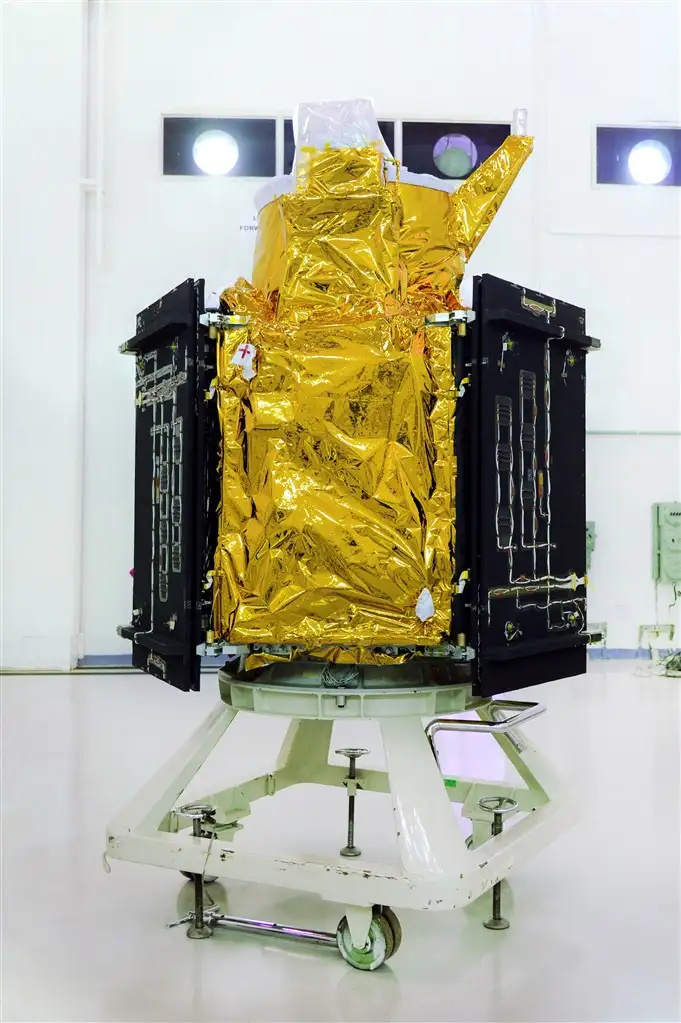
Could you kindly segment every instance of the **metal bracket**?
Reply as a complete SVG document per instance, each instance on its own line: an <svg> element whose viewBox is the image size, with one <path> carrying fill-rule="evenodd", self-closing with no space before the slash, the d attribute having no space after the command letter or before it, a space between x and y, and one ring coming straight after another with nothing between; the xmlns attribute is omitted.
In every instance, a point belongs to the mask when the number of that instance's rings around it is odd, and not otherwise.
<svg viewBox="0 0 681 1023"><path fill-rule="evenodd" d="M236 646L221 642L205 642L197 645L196 650L197 656L206 657L213 657L224 656L229 660L233 660L250 650L248 646Z"/></svg>
<svg viewBox="0 0 681 1023"><path fill-rule="evenodd" d="M460 646L452 644L448 644L434 648L424 648L426 656L437 658L442 658L454 660L460 662L467 662L475 660L475 650L469 646Z"/></svg>
<svg viewBox="0 0 681 1023"><path fill-rule="evenodd" d="M240 328L248 325L250 320L249 316L239 315L225 314L217 312L205 312L199 316L199 323L204 326L209 327L214 327L225 330Z"/></svg>
<svg viewBox="0 0 681 1023"><path fill-rule="evenodd" d="M466 569L461 572L459 576L457 583L457 593L462 594L470 577L470 572Z"/></svg>
<svg viewBox="0 0 681 1023"><path fill-rule="evenodd" d="M457 310L437 312L426 316L424 321L429 325L449 325L463 323L470 323L474 322L476 318L476 312L472 309L461 309Z"/></svg>

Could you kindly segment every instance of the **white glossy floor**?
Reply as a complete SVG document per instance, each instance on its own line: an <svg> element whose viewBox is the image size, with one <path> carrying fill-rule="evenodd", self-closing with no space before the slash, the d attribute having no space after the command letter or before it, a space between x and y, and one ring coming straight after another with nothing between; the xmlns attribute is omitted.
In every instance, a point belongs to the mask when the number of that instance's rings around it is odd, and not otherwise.
<svg viewBox="0 0 681 1023"><path fill-rule="evenodd" d="M187 887L173 872L115 862L109 876L101 866L106 822L185 738L216 701L216 678L206 677L202 694L182 695L142 675L2 677L3 746L2 1017L5 1023L75 1021L280 1021L590 1021L678 1021L680 1017L680 680L635 675L631 663L596 662L588 677L533 690L549 711L526 728L582 796L580 824L515 874L504 901L513 926L503 934L485 931L479 922L489 914L489 896L468 910L447 914L399 913L405 934L401 951L386 967L371 975L354 971L328 949L221 932L205 943L186 940L183 929L165 930L164 923L187 908ZM345 794L304 787L259 804L243 835L254 842L270 837L283 850L343 844ZM340 908L282 891L239 885L228 890L230 912L299 925L335 929ZM243 776L270 766L285 721L241 717L228 734ZM486 737L447 735L439 737L445 769L480 775L499 766L495 744ZM379 848L391 822L386 797L359 794L357 844ZM378 736L370 723L339 730L338 743L378 747ZM205 771L228 782L233 773L218 749ZM379 766L376 753L363 763Z"/></svg>

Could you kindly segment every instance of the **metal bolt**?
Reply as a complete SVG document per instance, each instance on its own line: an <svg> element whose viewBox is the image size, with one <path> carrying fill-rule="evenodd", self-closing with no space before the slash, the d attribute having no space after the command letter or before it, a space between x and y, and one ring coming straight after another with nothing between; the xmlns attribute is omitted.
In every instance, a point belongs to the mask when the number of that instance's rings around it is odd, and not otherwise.
<svg viewBox="0 0 681 1023"><path fill-rule="evenodd" d="M212 933L212 929L204 918L204 882L203 873L195 873L193 877L194 889L194 910L191 923L187 931L187 937L198 939L210 937ZM192 833L195 838L202 838L202 825L208 822L212 823L217 809L209 804L187 804L176 810L176 815L192 820Z"/></svg>
<svg viewBox="0 0 681 1023"><path fill-rule="evenodd" d="M518 805L514 799L502 796L490 796L481 798L478 804L481 809L493 813L492 838L502 834L503 828L503 820L505 816L515 811ZM483 924L485 928L495 930L504 930L510 927L509 921L501 916L501 880L494 884L492 891L493 903L492 917Z"/></svg>
<svg viewBox="0 0 681 1023"><path fill-rule="evenodd" d="M340 854L345 857L356 857L361 855L361 850L354 843L355 805L356 760L369 752L367 749L336 749L338 755L346 756L349 760L349 765L347 781L353 783L348 788L348 821L347 844L344 848L340 850Z"/></svg>

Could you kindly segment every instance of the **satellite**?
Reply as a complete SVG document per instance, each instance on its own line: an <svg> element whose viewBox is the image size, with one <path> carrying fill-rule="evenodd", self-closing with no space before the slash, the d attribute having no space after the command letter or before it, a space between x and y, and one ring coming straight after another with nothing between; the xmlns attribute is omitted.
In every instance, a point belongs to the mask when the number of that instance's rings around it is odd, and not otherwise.
<svg viewBox="0 0 681 1023"><path fill-rule="evenodd" d="M182 868L195 877L197 902L190 936L205 937L202 894L204 873L313 889L350 907L335 936L326 936L353 966L372 970L397 950L399 925L389 905L452 908L495 885L516 859L537 842L532 830L555 818L555 797L518 726L543 709L533 702L498 699L510 691L580 675L586 670L585 356L600 344L586 333L585 309L487 274L474 277L471 303L460 292L467 263L533 148L529 136L514 133L454 190L449 182L406 172L393 162L368 102L358 102L301 106L293 174L269 183L261 198L253 281L241 280L206 301L203 279L189 279L138 314L135 335L121 347L136 360L135 547L132 621L119 631L132 642L134 666L183 691L199 689L203 655L221 653L220 707L169 769L167 790L156 779L152 802L141 817L142 796L110 831L109 855ZM252 799L274 794L283 780L345 785L349 798L349 838L340 855L358 858L358 870L335 871L333 885L313 862L276 871L272 860L255 861L233 841ZM284 758L275 774L208 797L188 809L170 805L240 709L293 718ZM434 738L442 729L494 733L528 787L442 778ZM363 869L354 838L354 798L370 787L392 793L403 874L398 878ZM372 717L381 723L387 771L366 776L355 765L363 750L347 750L349 774L327 763L334 720ZM459 800L474 829L467 849L449 807ZM505 813L526 815L500 835ZM441 716L474 709L480 720Z"/></svg>

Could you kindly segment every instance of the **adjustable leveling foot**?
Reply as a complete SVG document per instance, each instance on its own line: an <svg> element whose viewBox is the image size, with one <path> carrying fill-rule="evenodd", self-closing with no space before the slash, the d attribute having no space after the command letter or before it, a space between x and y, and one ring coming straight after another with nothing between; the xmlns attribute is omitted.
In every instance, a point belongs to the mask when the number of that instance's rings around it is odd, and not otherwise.
<svg viewBox="0 0 681 1023"><path fill-rule="evenodd" d="M188 937L194 939L204 939L212 936L212 929L209 922L212 918L212 914L204 913L204 873L196 873L191 876L194 886L194 912L169 925L176 926L184 922L190 922L187 932ZM196 803L198 804L187 804L177 809L176 813L178 817L182 817L192 821L192 834L194 838L202 839L206 825L215 825L215 818L216 808L212 805Z"/></svg>
<svg viewBox="0 0 681 1023"><path fill-rule="evenodd" d="M503 831L503 817L517 810L518 804L514 799L501 796L491 796L480 799L478 805L482 809L493 813L492 838L501 835ZM492 930L503 930L508 929L510 925L508 920L501 916L501 881L497 881L492 887L493 905L493 916L482 925L486 928Z"/></svg>

